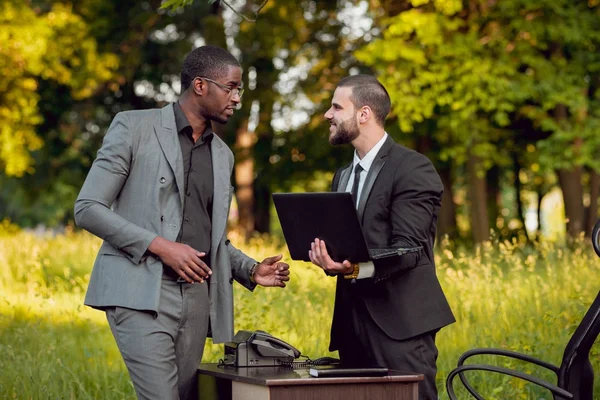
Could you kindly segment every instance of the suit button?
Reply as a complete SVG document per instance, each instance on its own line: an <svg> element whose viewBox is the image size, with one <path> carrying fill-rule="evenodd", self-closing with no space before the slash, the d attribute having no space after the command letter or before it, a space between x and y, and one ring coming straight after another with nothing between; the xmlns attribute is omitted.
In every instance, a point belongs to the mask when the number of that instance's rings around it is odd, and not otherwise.
<svg viewBox="0 0 600 400"><path fill-rule="evenodd" d="M165 183L166 181L167 180L163 177L160 178L160 183Z"/></svg>
<svg viewBox="0 0 600 400"><path fill-rule="evenodd" d="M229 281L230 284L233 284L234 280L234 278L230 278Z"/></svg>

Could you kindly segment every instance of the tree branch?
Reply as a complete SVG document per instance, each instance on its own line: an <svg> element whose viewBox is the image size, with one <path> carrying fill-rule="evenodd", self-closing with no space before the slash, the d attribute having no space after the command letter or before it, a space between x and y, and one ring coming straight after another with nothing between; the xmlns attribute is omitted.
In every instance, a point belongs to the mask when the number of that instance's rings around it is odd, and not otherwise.
<svg viewBox="0 0 600 400"><path fill-rule="evenodd" d="M235 9L225 0L219 0L228 7L236 14L247 21L252 22L256 22L258 14L263 7L265 6L268 1L269 0L264 0L263 2L254 13L255 16L254 19L248 17Z"/></svg>

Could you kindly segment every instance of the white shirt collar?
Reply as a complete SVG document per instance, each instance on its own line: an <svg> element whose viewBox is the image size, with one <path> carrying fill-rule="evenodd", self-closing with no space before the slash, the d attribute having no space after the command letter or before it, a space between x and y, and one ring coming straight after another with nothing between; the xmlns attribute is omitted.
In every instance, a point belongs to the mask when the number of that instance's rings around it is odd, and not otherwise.
<svg viewBox="0 0 600 400"><path fill-rule="evenodd" d="M354 151L353 166L353 171L356 164L360 164L364 171L368 172L377 154L385 142L388 136L388 135L385 131L383 136L368 152L361 160L358 155L356 150Z"/></svg>

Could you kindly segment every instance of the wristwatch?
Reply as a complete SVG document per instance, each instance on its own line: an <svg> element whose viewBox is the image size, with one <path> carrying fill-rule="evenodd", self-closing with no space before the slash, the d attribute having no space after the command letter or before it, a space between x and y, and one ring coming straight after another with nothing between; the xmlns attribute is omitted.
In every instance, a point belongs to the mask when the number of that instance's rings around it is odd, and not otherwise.
<svg viewBox="0 0 600 400"><path fill-rule="evenodd" d="M359 264L357 263L352 263L353 270L352 273L348 274L345 274L344 277L346 279L355 279L358 277L359 271Z"/></svg>
<svg viewBox="0 0 600 400"><path fill-rule="evenodd" d="M259 263L257 262L256 261L250 269L249 276L249 278L251 283L256 284L254 277L256 271L256 267L257 267Z"/></svg>

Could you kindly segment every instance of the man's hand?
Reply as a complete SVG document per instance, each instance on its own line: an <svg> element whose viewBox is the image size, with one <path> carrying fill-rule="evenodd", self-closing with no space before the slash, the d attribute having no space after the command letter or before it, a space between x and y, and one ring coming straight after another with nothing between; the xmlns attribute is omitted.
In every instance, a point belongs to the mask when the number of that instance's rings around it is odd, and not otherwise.
<svg viewBox="0 0 600 400"><path fill-rule="evenodd" d="M258 284L266 287L271 286L286 287L285 281L289 281L289 265L284 262L280 262L282 256L280 253L279 255L265 258L262 262L257 265L254 272L254 281Z"/></svg>
<svg viewBox="0 0 600 400"><path fill-rule="evenodd" d="M200 259L207 254L194 249L188 245L170 241L159 236L151 242L148 250L157 255L163 263L171 268L183 279L188 283L199 282L201 283L213 273L208 266Z"/></svg>
<svg viewBox="0 0 600 400"><path fill-rule="evenodd" d="M311 250L309 250L309 257L312 263L322 268L327 274L348 274L353 272L352 264L347 259L342 262L336 262L332 260L327 251L325 241L316 238L311 244Z"/></svg>

